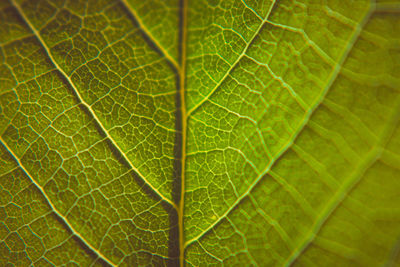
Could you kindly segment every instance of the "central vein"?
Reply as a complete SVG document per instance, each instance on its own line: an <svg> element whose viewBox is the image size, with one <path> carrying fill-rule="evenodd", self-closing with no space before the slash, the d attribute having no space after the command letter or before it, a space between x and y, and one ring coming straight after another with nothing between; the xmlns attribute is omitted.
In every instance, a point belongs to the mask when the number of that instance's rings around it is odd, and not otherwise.
<svg viewBox="0 0 400 267"><path fill-rule="evenodd" d="M180 0L180 12L179 16L180 20L179 25L179 53L180 67L178 71L179 80L177 86L178 86L177 113L177 132L181 132L179 140L177 145L182 148L178 150L179 169L176 177L180 184L179 192L177 201L178 209L179 244L179 260L180 266L184 266L184 222L183 218L184 208L185 176L186 143L187 129L187 117L185 99L185 81L187 37L187 0Z"/></svg>

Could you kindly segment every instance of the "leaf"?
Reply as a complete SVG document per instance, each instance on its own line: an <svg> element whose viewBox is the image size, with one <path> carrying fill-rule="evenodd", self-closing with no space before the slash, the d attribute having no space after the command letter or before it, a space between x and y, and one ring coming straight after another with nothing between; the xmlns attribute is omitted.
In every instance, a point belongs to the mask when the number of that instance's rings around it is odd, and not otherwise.
<svg viewBox="0 0 400 267"><path fill-rule="evenodd" d="M98 1L0 0L0 265L30 266L67 265L89 266L94 265L176 265L343 266L400 265L400 93L400 0L319 1L169 0L106 0Z"/></svg>

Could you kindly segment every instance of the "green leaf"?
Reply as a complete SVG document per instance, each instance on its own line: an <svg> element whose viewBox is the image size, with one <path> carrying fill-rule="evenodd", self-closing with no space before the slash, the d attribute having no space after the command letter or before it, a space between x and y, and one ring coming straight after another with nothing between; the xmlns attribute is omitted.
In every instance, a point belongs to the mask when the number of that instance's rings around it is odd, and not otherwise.
<svg viewBox="0 0 400 267"><path fill-rule="evenodd" d="M263 0L104 0L100 1L16 0L0 0L0 266L111 265L136 266L141 265L200 266L216 265L303 266L395 266L400 264L400 0L323 1L319 0L283 1Z"/></svg>

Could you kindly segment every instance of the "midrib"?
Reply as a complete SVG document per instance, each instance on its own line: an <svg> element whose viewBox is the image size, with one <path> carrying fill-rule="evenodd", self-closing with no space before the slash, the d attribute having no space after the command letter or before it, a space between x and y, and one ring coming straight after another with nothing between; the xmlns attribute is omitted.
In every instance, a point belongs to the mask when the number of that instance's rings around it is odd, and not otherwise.
<svg viewBox="0 0 400 267"><path fill-rule="evenodd" d="M177 147L175 158L177 164L175 172L175 182L180 184L172 189L178 191L171 193L177 197L171 201L165 197L145 179L145 177L131 164L131 168L139 174L144 180L163 200L172 205L177 212L178 216L179 237L179 262L180 266L184 266L184 227L183 223L185 180L185 165L187 126L187 117L185 97L186 52L187 44L187 18L188 0L180 0L179 11L179 61L178 65L171 59L166 51L161 50L167 61L170 62L172 68L176 68L178 77L177 82L176 125L175 125L177 137L175 146ZM85 102L77 89L63 69L59 66L53 57L49 49L37 30L30 22L19 5L12 0L13 5L14 5L42 46L55 67L67 80L72 87L80 103L86 107L104 132L115 147L127 158L126 156L105 129L89 105ZM88 242L82 236L78 235L91 249L109 264L112 265L114 264L109 260ZM131 13L132 11L124 0L122 2ZM56 212L55 207L50 205ZM157 42L156 47L160 47Z"/></svg>
<svg viewBox="0 0 400 267"><path fill-rule="evenodd" d="M173 70L175 69L178 76L177 87L177 100L176 125L175 125L177 137L175 146L178 147L175 155L175 159L178 163L174 179L181 184L175 188L172 188L178 192L172 192L172 195L178 196L177 198L169 199L162 194L149 182L145 178L131 162L109 134L89 104L85 102L78 90L70 78L58 64L36 28L31 23L20 6L15 0L11 0L11 2L39 42L57 71L58 71L64 76L68 83L72 88L80 104L87 108L94 119L104 133L114 146L119 150L130 166L161 199L171 205L178 215L179 233L179 262L182 267L184 264L184 248L183 221L184 199L184 172L186 148L186 122L187 118L186 114L185 95L185 80L186 58L186 46L187 0L180 0L179 17L179 31L180 35L179 54L179 65L170 57L158 42L154 42L153 36L149 36L147 31L144 31L152 43L154 43L166 60L171 66ZM67 225L71 228L73 233L79 238L97 255L110 265L115 264L93 246L71 226L67 220L63 216L53 205L43 189L39 186L38 188L45 196L54 212L63 219ZM34 179L25 170L19 159L15 157L20 166L36 185L38 185ZM127 5L126 1L122 0L122 2L131 13L132 9ZM139 27L143 30L143 26L139 20Z"/></svg>
<svg viewBox="0 0 400 267"><path fill-rule="evenodd" d="M186 63L187 34L187 26L188 0L180 0L179 29L179 56L180 64L178 72L179 78L178 92L179 96L179 104L180 112L175 113L180 117L176 117L177 126L181 128L182 132L180 135L181 139L177 145L182 147L178 150L182 155L177 155L180 165L178 177L174 177L180 182L180 192L178 193L179 199L177 204L178 208L179 243L179 262L180 266L184 266L184 217L184 204L185 182L185 165L186 153L187 119L185 96L185 85Z"/></svg>

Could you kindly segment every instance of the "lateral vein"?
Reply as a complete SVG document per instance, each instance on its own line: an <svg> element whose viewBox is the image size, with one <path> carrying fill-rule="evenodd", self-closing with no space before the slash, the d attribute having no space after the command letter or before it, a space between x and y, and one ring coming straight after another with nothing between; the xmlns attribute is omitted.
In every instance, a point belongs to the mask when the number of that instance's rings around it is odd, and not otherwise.
<svg viewBox="0 0 400 267"><path fill-rule="evenodd" d="M142 21L136 12L127 1L128 0L120 0L121 2L124 6L131 14L136 21L139 27L143 32L150 40L162 54L174 67L177 71L179 68L179 66L176 60L170 55L168 51L164 49L164 48L158 41L144 25Z"/></svg>
<svg viewBox="0 0 400 267"><path fill-rule="evenodd" d="M91 250L100 258L102 259L110 265L112 266L116 266L115 264L110 261L110 260L94 247L77 231L74 228L69 222L62 214L52 203L46 193L44 189L32 176L24 166L20 160L7 144L0 135L0 141L1 143L7 150L15 160L24 173L25 173L32 182L39 190L45 198L46 202L52 210L56 215L58 217L63 221L72 233L72 234L76 236Z"/></svg>
<svg viewBox="0 0 400 267"><path fill-rule="evenodd" d="M187 114L188 117L206 101L208 100L226 79L231 73L232 71L238 64L246 53L257 36L258 36L262 29L264 25L267 21L270 15L272 10L275 5L276 1L275 1L271 4L270 8L265 17L260 23L259 27L256 30L254 34L244 48L242 52L235 61L226 72L225 74L209 93L197 104L188 111ZM259 16L256 12L255 14L259 19ZM250 9L251 10L254 12L254 10Z"/></svg>
<svg viewBox="0 0 400 267"><path fill-rule="evenodd" d="M305 115L303 121L298 130L294 133L292 137L281 150L277 153L275 157L266 167L249 187L231 206L225 213L220 216L217 220L195 237L185 243L185 247L187 247L193 243L198 240L217 225L221 220L228 216L233 209L247 196L248 196L255 187L265 176L272 168L278 160L293 144L297 139L300 133L307 124L317 108L318 108L325 98L326 95L336 79L340 72L343 66L345 60L352 49L364 26L375 9L375 6L372 6L365 16L363 21L354 31L349 41L350 45L346 47L344 51L342 56L339 61L336 65L330 77L329 76L328 82L319 98L315 102Z"/></svg>
<svg viewBox="0 0 400 267"><path fill-rule="evenodd" d="M295 249L285 262L285 266L291 266L296 260L302 252L306 250L316 237L320 230L324 225L332 214L348 196L351 191L357 186L364 176L365 172L380 158L384 151L386 145L394 131L397 124L400 118L400 101L397 101L397 104L388 124L385 128L380 140L371 151L367 154L365 158L351 174L333 196L317 218L313 226L307 234L308 237L304 239L302 243ZM399 96L397 100L400 100Z"/></svg>
<svg viewBox="0 0 400 267"><path fill-rule="evenodd" d="M163 200L169 204L175 209L178 209L176 204L172 201L166 197L148 181L144 176L132 163L127 156L110 135L104 127L99 119L96 114L88 103L86 103L76 87L69 77L58 64L53 57L49 49L44 41L38 32L30 22L26 16L22 9L15 1L16 0L11 0L14 6L17 10L27 25L39 41L52 63L56 68L64 77L73 90L80 103L90 112L90 114L112 144L121 154L129 165L152 190Z"/></svg>

